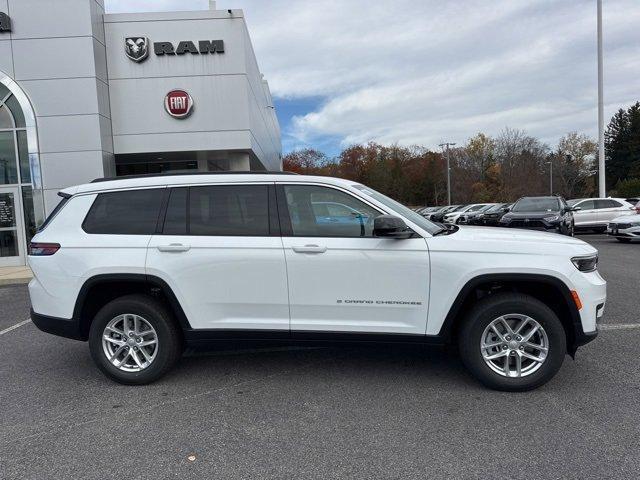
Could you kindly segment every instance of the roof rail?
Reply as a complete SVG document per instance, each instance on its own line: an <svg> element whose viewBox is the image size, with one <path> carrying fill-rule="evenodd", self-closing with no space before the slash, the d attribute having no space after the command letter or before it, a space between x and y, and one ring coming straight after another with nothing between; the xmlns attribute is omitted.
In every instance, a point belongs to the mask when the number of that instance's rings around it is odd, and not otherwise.
<svg viewBox="0 0 640 480"><path fill-rule="evenodd" d="M232 174L241 175L249 174L258 175L299 175L294 172L257 171L215 171L211 172L171 172L146 174L128 175L113 177L96 178L89 183L97 183L109 181L132 179L174 176L207 175L234 175Z"/></svg>

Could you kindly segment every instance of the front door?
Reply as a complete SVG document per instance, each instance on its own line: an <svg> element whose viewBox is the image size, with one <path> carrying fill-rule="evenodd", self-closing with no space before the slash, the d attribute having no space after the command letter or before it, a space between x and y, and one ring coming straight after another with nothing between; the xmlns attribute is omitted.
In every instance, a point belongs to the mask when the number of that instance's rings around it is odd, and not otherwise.
<svg viewBox="0 0 640 480"><path fill-rule="evenodd" d="M306 185L279 185L278 198L288 279L291 322L291 331L387 333L424 334L426 327L429 287L429 257L426 241L422 238L399 240L373 237L373 219L382 212L345 191L333 187Z"/></svg>
<svg viewBox="0 0 640 480"><path fill-rule="evenodd" d="M20 193L18 187L10 187L0 186L0 267L11 266L19 266L25 264L24 230L22 222Z"/></svg>

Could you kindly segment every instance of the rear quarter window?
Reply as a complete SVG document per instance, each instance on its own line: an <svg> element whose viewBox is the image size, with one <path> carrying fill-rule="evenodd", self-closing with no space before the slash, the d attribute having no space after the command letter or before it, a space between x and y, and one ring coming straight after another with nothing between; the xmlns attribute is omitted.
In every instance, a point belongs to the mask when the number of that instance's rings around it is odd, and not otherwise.
<svg viewBox="0 0 640 480"><path fill-rule="evenodd" d="M134 190L102 193L98 194L83 223L82 228L87 233L96 234L150 235L155 233L165 189L145 189L143 190Z"/></svg>

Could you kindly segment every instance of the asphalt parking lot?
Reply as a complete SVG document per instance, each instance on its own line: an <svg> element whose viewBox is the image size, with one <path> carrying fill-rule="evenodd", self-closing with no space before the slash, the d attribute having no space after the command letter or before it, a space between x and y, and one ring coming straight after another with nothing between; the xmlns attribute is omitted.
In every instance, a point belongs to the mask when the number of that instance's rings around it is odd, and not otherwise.
<svg viewBox="0 0 640 480"><path fill-rule="evenodd" d="M165 379L146 387L126 387L110 382L93 367L86 344L41 333L31 323L6 331L28 317L28 297L25 286L0 287L0 479L212 478L444 478L638 478L640 470L640 327L640 244L622 244L603 235L583 235L601 252L600 271L609 283L606 326L596 341L580 349L574 362L568 356L559 374L548 384L533 392L513 394L485 390L466 373L455 355L444 350L414 348L269 350L186 357Z"/></svg>

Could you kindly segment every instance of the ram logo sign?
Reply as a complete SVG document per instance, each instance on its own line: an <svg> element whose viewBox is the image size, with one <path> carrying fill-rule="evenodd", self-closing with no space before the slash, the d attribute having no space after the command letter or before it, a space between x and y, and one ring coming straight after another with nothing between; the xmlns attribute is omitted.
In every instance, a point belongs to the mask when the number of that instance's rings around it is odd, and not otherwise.
<svg viewBox="0 0 640 480"><path fill-rule="evenodd" d="M129 59L135 62L141 62L145 60L148 56L148 50L149 40L145 37L127 37L125 40L125 53Z"/></svg>
<svg viewBox="0 0 640 480"><path fill-rule="evenodd" d="M11 32L11 20L9 16L5 13L4 12L0 12L0 32Z"/></svg>

